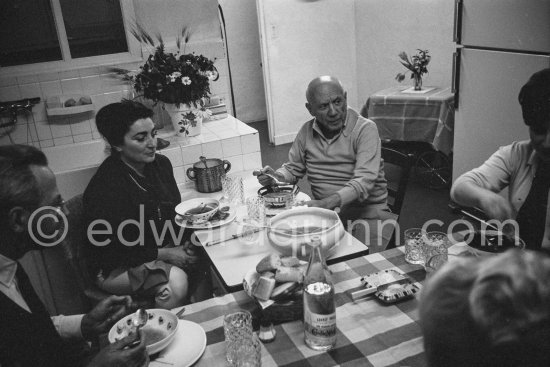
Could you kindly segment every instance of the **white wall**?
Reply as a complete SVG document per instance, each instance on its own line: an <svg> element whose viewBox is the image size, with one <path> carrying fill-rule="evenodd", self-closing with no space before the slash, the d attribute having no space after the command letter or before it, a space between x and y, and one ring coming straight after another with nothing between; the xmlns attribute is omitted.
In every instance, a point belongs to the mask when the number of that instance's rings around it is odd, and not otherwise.
<svg viewBox="0 0 550 367"><path fill-rule="evenodd" d="M228 54L231 70L236 113L236 117L245 122L253 122L267 119L262 69L258 23L255 0L218 0L223 11L226 27L226 34Z"/></svg>
<svg viewBox="0 0 550 367"><path fill-rule="evenodd" d="M183 25L188 26L192 34L190 41L194 42L220 38L220 28L218 20L217 4L215 0L134 0L134 5L137 21L145 27L152 35L159 33L165 37L175 37L177 33Z"/></svg>
<svg viewBox="0 0 550 367"><path fill-rule="evenodd" d="M405 70L399 63L398 54L402 51L413 54L417 48L428 49L432 57L428 75L425 76L424 85L450 86L451 82L452 54L455 47L452 36L454 1L448 0L354 0L354 24L356 35L356 68L354 84L347 88L357 92L357 97L349 99L350 106L359 109L369 96L376 91L399 84L394 78L397 73ZM259 47L257 23L257 15L251 11L256 9L255 0L219 0L225 13L235 96L240 105L245 106L244 101L249 101L250 111L254 111L254 117L264 118L265 105L263 89L264 83L258 67ZM245 118L246 115L237 115L246 121L253 121ZM411 84L410 79L406 79L402 84ZM323 5L323 1L317 1L317 6ZM340 38L338 42L350 41ZM294 102L302 106L303 101Z"/></svg>
<svg viewBox="0 0 550 367"><path fill-rule="evenodd" d="M357 60L357 88L360 102L364 103L371 94L379 90L400 84L394 78L397 73L407 70L399 63L398 54L403 51L410 55L415 53L417 49L428 49L432 58L428 69L429 73L423 79L424 86L442 86L447 87L451 86L452 56L455 46L453 39L453 21L454 1L448 0L355 0L356 4ZM401 84L412 84L408 76Z"/></svg>

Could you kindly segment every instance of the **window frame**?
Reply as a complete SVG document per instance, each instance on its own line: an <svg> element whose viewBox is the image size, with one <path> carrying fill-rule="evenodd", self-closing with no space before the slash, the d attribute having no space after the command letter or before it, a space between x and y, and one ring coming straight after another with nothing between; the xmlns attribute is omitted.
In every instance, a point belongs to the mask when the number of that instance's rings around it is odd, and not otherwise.
<svg viewBox="0 0 550 367"><path fill-rule="evenodd" d="M121 9L128 48L128 52L79 58L73 59L70 54L69 44L66 33L61 8L60 0L50 0L55 25L61 50L62 60L12 66L0 67L0 77L11 77L32 74L55 72L68 71L88 68L93 67L114 65L142 61L142 49L140 43L130 32L131 20L136 18L135 15L133 0L120 0Z"/></svg>

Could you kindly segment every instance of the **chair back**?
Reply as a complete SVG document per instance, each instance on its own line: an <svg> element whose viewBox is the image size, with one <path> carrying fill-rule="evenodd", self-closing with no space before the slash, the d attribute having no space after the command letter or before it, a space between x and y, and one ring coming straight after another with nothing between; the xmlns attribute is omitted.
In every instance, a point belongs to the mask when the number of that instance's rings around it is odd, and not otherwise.
<svg viewBox="0 0 550 367"><path fill-rule="evenodd" d="M394 214L399 215L403 204L404 199L409 178L410 171L413 163L413 158L412 154L405 154L389 148L383 147L381 149L381 155L384 162L384 169L387 182L388 198L388 205Z"/></svg>
<svg viewBox="0 0 550 367"><path fill-rule="evenodd" d="M89 264L86 258L85 248L86 244L86 233L83 212L83 195L79 194L70 199L66 203L66 207L69 212L67 216L68 228L66 237L61 244L65 257L73 271L80 289L92 306L102 299L109 295L98 288L90 274L89 268Z"/></svg>

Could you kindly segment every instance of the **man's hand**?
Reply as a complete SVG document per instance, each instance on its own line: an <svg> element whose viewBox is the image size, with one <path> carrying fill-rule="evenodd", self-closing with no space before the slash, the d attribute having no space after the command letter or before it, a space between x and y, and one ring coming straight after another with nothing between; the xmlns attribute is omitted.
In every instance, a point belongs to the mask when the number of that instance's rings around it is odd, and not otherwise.
<svg viewBox="0 0 550 367"><path fill-rule="evenodd" d="M275 184L275 180L267 175L265 174L269 174L275 176L280 182L284 182L285 178L274 170L274 169L269 166L265 166L263 169L259 170L253 171L253 175L257 177L260 184L265 187L266 186L271 186Z"/></svg>
<svg viewBox="0 0 550 367"><path fill-rule="evenodd" d="M191 248L186 248L183 246L176 246L178 247L160 248L158 251L158 259L164 261L180 268L184 268L190 264L197 263L200 258L193 253Z"/></svg>
<svg viewBox="0 0 550 367"><path fill-rule="evenodd" d="M98 303L91 311L82 318L81 325L81 332L85 340L89 340L103 333L107 332L112 325L121 318L133 311L132 300L130 296L118 296L112 295Z"/></svg>
<svg viewBox="0 0 550 367"><path fill-rule="evenodd" d="M508 200L502 196L498 194L490 192L483 196L480 200L480 209L486 214L488 218L497 220L502 221L513 218L513 210Z"/></svg>
<svg viewBox="0 0 550 367"><path fill-rule="evenodd" d="M146 351L145 340L142 336L142 332L140 329L138 333L134 333L103 348L92 360L88 365L88 367L109 367L113 366L126 367L140 367L149 365L149 357ZM140 343L135 346L130 347L130 345L140 337Z"/></svg>
<svg viewBox="0 0 550 367"><path fill-rule="evenodd" d="M340 207L341 203L340 196L337 194L333 194L328 197L321 200L311 200L304 203L309 207L318 207L332 210L338 207Z"/></svg>

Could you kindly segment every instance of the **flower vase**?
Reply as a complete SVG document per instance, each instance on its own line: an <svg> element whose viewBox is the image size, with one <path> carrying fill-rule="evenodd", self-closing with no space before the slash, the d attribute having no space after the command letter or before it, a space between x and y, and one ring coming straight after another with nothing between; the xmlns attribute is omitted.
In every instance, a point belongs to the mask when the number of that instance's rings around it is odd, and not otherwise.
<svg viewBox="0 0 550 367"><path fill-rule="evenodd" d="M182 103L178 105L169 103L165 103L164 108L170 117L176 136L196 136L202 133L202 122L203 118L197 113L198 109Z"/></svg>
<svg viewBox="0 0 550 367"><path fill-rule="evenodd" d="M419 74L414 74L414 78L413 76L414 82L414 89L415 91L419 91L422 90L422 76Z"/></svg>

